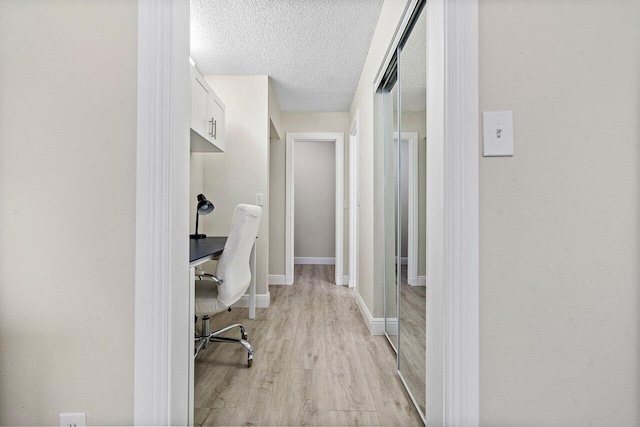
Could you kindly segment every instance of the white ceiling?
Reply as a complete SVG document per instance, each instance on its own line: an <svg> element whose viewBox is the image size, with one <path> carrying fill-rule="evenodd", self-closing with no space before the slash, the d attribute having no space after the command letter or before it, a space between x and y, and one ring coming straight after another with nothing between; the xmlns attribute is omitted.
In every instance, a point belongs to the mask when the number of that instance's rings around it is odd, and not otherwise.
<svg viewBox="0 0 640 427"><path fill-rule="evenodd" d="M271 77L275 93L282 111L349 111L382 5L382 0L191 0L191 55L198 66L205 74L231 75L267 75Z"/></svg>

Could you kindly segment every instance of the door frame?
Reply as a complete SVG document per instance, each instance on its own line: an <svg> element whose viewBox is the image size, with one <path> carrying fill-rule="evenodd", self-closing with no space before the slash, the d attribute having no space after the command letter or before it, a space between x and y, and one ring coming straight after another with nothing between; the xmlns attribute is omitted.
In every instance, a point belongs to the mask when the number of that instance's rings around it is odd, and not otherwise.
<svg viewBox="0 0 640 427"><path fill-rule="evenodd" d="M349 275L349 287L354 288L357 293L358 273L358 254L359 214L358 210L360 205L358 180L359 162L359 112L357 109L350 126L349 139Z"/></svg>
<svg viewBox="0 0 640 427"><path fill-rule="evenodd" d="M480 394L479 383L479 160L480 145L479 132L478 0L428 0L426 4L427 20L427 173L427 291L426 336L426 426L478 426Z"/></svg>
<svg viewBox="0 0 640 427"><path fill-rule="evenodd" d="M135 290L134 425L186 425L188 421L188 349L192 339L192 323L188 316L188 241L188 214L189 78L189 4L183 0L138 0L138 125L137 148ZM478 6L478 0L428 0L427 5L427 130L427 283L426 426L477 426L479 422L479 208Z"/></svg>
<svg viewBox="0 0 640 427"><path fill-rule="evenodd" d="M394 141L403 142L407 142L408 146L408 187L407 244L407 281L410 286L414 286L425 285L425 283L420 284L418 276L418 248L419 244L418 233L419 228L418 218L419 214L418 191L418 171L419 167L418 146L418 132L408 131L410 132L402 132L398 136L398 132L394 132Z"/></svg>
<svg viewBox="0 0 640 427"><path fill-rule="evenodd" d="M285 285L292 285L294 281L294 224L295 220L294 203L294 184L295 170L294 166L295 152L294 147L296 142L335 142L335 169L336 173L335 206L335 285L344 285L343 267L344 259L344 169L344 133L316 132L287 132L286 137L285 198Z"/></svg>
<svg viewBox="0 0 640 427"><path fill-rule="evenodd" d="M138 0L137 136L136 173L135 263L134 308L135 327L133 386L133 424L138 425L187 425L189 414L189 362L193 355L193 320L189 316L189 209L190 67L189 62L190 40L190 3L183 0Z"/></svg>

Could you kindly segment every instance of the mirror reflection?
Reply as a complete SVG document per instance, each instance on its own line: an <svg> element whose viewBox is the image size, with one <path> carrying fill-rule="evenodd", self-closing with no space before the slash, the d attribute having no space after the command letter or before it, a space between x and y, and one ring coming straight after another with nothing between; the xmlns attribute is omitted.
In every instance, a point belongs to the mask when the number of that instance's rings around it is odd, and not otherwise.
<svg viewBox="0 0 640 427"><path fill-rule="evenodd" d="M399 316L399 343L398 364L400 372L419 409L424 413L425 407L426 345L426 148L426 20L424 10L414 26L399 54L400 112L399 116L401 124L400 145L398 152L400 156L400 228L402 245Z"/></svg>
<svg viewBox="0 0 640 427"><path fill-rule="evenodd" d="M397 216L398 212L398 167L397 144L395 136L399 132L398 113L398 96L399 87L395 73L390 76L389 81L383 91L384 139L384 171L385 207L385 333L393 348L397 351L398 323L397 319L398 301L398 292L397 279L399 264Z"/></svg>

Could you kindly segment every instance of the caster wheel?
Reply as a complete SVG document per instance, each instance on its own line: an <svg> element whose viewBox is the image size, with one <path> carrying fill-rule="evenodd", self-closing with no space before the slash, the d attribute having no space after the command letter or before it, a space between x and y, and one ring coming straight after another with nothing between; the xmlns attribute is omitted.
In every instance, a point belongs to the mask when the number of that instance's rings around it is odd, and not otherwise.
<svg viewBox="0 0 640 427"><path fill-rule="evenodd" d="M248 357L247 364L248 368L251 368L252 366L253 360L252 355L249 355Z"/></svg>
<svg viewBox="0 0 640 427"><path fill-rule="evenodd" d="M242 335L242 339L246 341L248 339L248 335L247 333L243 333Z"/></svg>

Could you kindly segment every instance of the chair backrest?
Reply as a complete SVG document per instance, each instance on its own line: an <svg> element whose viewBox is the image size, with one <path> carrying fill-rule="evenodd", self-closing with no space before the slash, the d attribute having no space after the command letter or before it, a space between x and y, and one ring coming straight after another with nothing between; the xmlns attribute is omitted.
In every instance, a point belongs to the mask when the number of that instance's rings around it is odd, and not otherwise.
<svg viewBox="0 0 640 427"><path fill-rule="evenodd" d="M253 205L240 204L235 207L230 232L227 239L224 250L218 261L216 272L216 276L224 282L218 286L218 298L224 305L229 306L239 300L249 287L251 278L250 263L251 251L257 235L262 212L261 207Z"/></svg>

